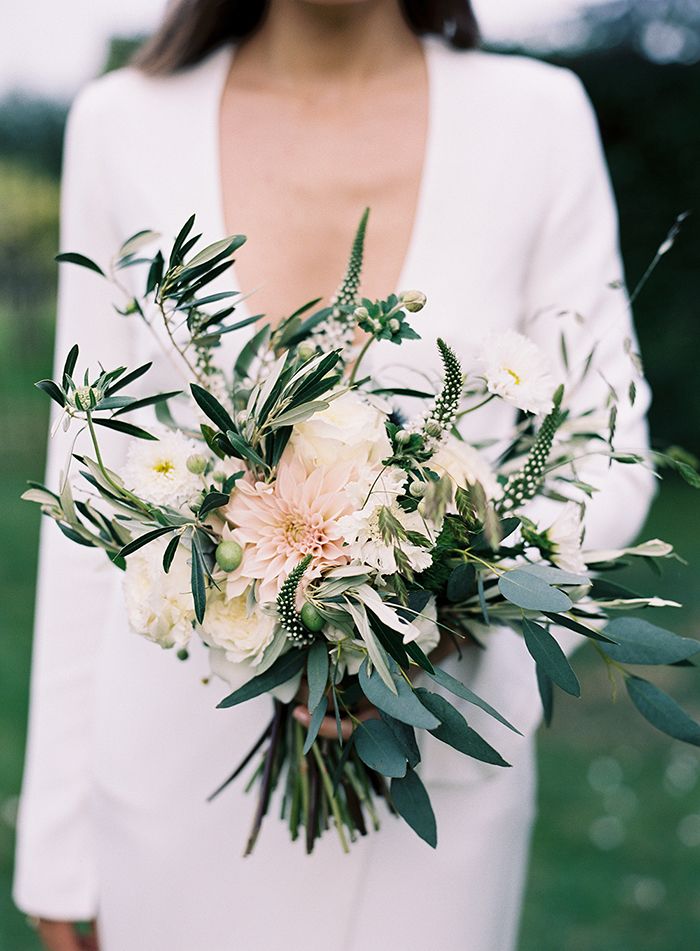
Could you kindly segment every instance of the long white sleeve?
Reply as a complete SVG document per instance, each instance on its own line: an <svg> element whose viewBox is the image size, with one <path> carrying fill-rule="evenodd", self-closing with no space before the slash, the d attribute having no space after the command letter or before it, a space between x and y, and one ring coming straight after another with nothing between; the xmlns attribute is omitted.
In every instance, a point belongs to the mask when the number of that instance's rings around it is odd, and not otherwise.
<svg viewBox="0 0 700 951"><path fill-rule="evenodd" d="M97 887L92 841L89 794L91 779L91 729L93 722L94 669L106 613L119 574L101 551L76 545L65 538L54 523L45 518L41 532L28 745L19 816L14 898L18 906L28 913L59 919L83 919L96 913ZM105 122L94 84L82 92L71 109L66 132L61 204L61 249L86 253L105 265L123 237L118 236L107 207L111 199L101 142ZM129 362L129 323L112 310L113 290L106 281L82 268L64 263L60 269L54 374L60 374L68 350L76 341L81 348L77 371L97 370L99 360L108 368ZM49 443L46 484L56 490L75 431L75 423L67 434L60 431ZM112 462L119 443L106 437L102 442ZM81 437L78 448L89 446Z"/></svg>
<svg viewBox="0 0 700 951"><path fill-rule="evenodd" d="M595 345L593 364L582 384L569 391L564 402L574 413L600 407L605 425L608 417L604 409L609 386L614 388L619 396L615 448L622 450L643 450L649 445L645 416L650 400L649 386L636 372L626 348L638 349L626 291L609 286L623 278L623 267L619 251L617 214L594 112L580 81L572 72L561 70L558 78L562 94L557 101L559 113L552 117L556 136L550 156L548 209L528 269L524 316L526 333L551 355L559 379L578 378L587 355ZM654 477L646 468L610 462L601 455L579 462L578 477L600 489L587 504L585 544L586 548L622 546L632 541L642 527L654 490ZM548 514L555 515L555 508L544 501L534 505L544 527ZM564 332L569 368L564 367L560 336ZM636 398L632 406L628 393L631 380L636 384ZM569 647L583 640L561 632Z"/></svg>
<svg viewBox="0 0 700 951"><path fill-rule="evenodd" d="M619 395L615 445L619 449L644 449L649 445L645 417L650 400L649 386L639 377L624 346L627 339L636 351L638 347L625 292L609 285L624 278L619 248L616 209L593 110L581 84L572 72L560 71L565 93L561 98L561 114L555 118L556 138L550 158L550 201L529 266L524 311L527 334L549 353L560 379L577 378L592 347L596 348L591 370L583 382L565 397L566 406L575 411L604 407L609 384ZM587 507L586 547L621 544L630 541L641 528L652 494L653 476L639 466L611 465L603 457L581 464L580 472L600 490ZM559 334L564 333L570 369L564 367ZM633 407L629 402L628 389L633 379L638 390Z"/></svg>

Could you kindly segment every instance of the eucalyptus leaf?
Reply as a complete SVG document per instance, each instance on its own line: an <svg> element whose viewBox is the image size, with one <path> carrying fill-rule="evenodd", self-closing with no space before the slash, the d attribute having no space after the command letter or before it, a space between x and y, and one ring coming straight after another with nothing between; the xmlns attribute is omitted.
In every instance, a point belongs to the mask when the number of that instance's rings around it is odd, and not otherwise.
<svg viewBox="0 0 700 951"><path fill-rule="evenodd" d="M314 707L303 749L303 753L307 754L310 750L317 737L328 708L328 700L327 696L322 696L321 701Z"/></svg>
<svg viewBox="0 0 700 951"><path fill-rule="evenodd" d="M579 697L581 693L580 684L562 649L555 639L546 628L525 617L523 621L523 631L526 647L533 658L551 680L563 690L573 696Z"/></svg>
<svg viewBox="0 0 700 951"><path fill-rule="evenodd" d="M553 713L554 696L553 685L552 681L538 664L536 670L538 689L543 709L543 715L544 721L547 726L551 725Z"/></svg>
<svg viewBox="0 0 700 951"><path fill-rule="evenodd" d="M453 602L458 602L466 600L473 595L476 589L476 570L473 564L466 563L462 563L455 568L451 573L448 579L446 593L449 600Z"/></svg>
<svg viewBox="0 0 700 951"><path fill-rule="evenodd" d="M379 712L382 719L392 731L402 748L408 760L409 765L412 769L420 762L421 756L413 727L391 716L380 709Z"/></svg>
<svg viewBox="0 0 700 951"><path fill-rule="evenodd" d="M390 790L392 801L397 811L418 836L435 849L437 845L437 833L436 822L429 796L423 784L413 769L409 769L404 777L392 779Z"/></svg>
<svg viewBox="0 0 700 951"><path fill-rule="evenodd" d="M430 676L445 689L464 700L478 707L518 735L524 735L493 707L457 679L437 666Z"/></svg>
<svg viewBox="0 0 700 951"><path fill-rule="evenodd" d="M406 774L407 766L407 758L401 745L392 731L383 720L371 719L363 722L357 727L353 734L356 751L364 764L385 776L393 778L400 778Z"/></svg>
<svg viewBox="0 0 700 951"><path fill-rule="evenodd" d="M546 611L542 613L555 623L597 641L608 643L613 643L613 639L606 634L586 624L581 620L573 618L567 615L559 614L552 612Z"/></svg>
<svg viewBox="0 0 700 951"><path fill-rule="evenodd" d="M608 656L620 663L642 665L667 665L686 660L700 651L700 641L680 636L638 618L630 617L620 617L609 622L605 630L616 643L603 645L603 649Z"/></svg>
<svg viewBox="0 0 700 951"><path fill-rule="evenodd" d="M670 696L650 682L634 676L628 676L625 682L628 693L633 703L643 717L660 731L677 739L695 746L700 746L700 725L689 716Z"/></svg>
<svg viewBox="0 0 700 951"><path fill-rule="evenodd" d="M537 577L550 584L579 586L591 584L591 579L586 575L569 572L556 567L542 564L534 564L530 565L521 566L518 570Z"/></svg>
<svg viewBox="0 0 700 951"><path fill-rule="evenodd" d="M464 717L446 698L422 688L416 688L421 701L440 721L440 726L429 731L433 736L468 756L486 763L502 767L510 766L495 749L474 730L468 724Z"/></svg>
<svg viewBox="0 0 700 951"><path fill-rule="evenodd" d="M418 698L412 686L407 682L394 661L389 659L389 669L397 692L389 690L376 670L368 675L368 661L364 661L359 670L359 682L364 694L371 703L394 718L410 725L425 729L434 729L440 725L440 720L424 707Z"/></svg>
<svg viewBox="0 0 700 951"><path fill-rule="evenodd" d="M499 577L498 588L504 598L519 607L529 610L542 612L547 611L557 612L569 610L572 606L572 602L566 594L535 575L522 568L516 568L506 572Z"/></svg>
<svg viewBox="0 0 700 951"><path fill-rule="evenodd" d="M328 684L329 658L326 640L317 640L311 646L308 652L307 659L308 705L308 709L313 712L323 699Z"/></svg>

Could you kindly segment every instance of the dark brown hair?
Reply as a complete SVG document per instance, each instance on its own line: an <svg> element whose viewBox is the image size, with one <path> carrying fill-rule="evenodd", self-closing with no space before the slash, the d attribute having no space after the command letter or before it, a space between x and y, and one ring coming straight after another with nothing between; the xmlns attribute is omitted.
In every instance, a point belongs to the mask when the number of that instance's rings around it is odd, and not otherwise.
<svg viewBox="0 0 700 951"><path fill-rule="evenodd" d="M198 62L224 42L242 39L252 33L261 23L267 10L268 0L175 0L170 7L156 32L135 55L132 63L149 74L168 74ZM478 45L480 38L479 29L470 0L401 0L403 11L409 25L418 35L431 34L442 36L455 48L470 49Z"/></svg>

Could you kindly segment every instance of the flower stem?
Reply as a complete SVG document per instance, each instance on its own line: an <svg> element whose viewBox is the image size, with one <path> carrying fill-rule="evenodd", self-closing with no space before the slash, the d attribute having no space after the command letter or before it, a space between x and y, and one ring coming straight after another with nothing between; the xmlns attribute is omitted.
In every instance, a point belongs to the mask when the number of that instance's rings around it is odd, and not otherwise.
<svg viewBox="0 0 700 951"><path fill-rule="evenodd" d="M370 335L362 347L354 364L348 382L351 387L355 382L360 365L369 348L375 339L374 335Z"/></svg>
<svg viewBox="0 0 700 951"><path fill-rule="evenodd" d="M312 743L312 749L322 780L324 788L330 804L341 847L346 855L349 851L348 844L344 833L342 820L336 798L333 792L331 780L322 755L316 743Z"/></svg>

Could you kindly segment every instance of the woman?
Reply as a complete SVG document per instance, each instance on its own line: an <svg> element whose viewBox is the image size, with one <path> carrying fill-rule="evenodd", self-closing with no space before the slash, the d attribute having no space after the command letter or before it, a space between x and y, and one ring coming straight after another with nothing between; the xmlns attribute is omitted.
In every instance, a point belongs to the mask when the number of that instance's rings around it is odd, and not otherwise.
<svg viewBox="0 0 700 951"><path fill-rule="evenodd" d="M303 301L333 291L362 207L372 207L362 292L370 297L413 286L429 295L423 341L402 350L401 376L434 370L433 339L441 333L462 353L485 334L518 326L561 363L560 333L580 360L597 340L598 369L569 399L581 406L603 402L607 384L626 388L630 373L622 342L634 335L624 297L609 285L621 277L614 207L592 109L572 73L525 59L479 52L474 14L463 0L275 0L255 2L180 0L135 65L91 83L73 106L67 134L61 245L105 261L126 235L149 226L170 237L193 210L206 240L239 231L250 236L235 265L235 281L273 321ZM422 770L437 812L440 842L434 854L390 817L345 859L329 836L310 860L288 842L284 824L269 820L252 859L239 860L251 806L238 787L207 806L205 798L258 733L269 703L264 697L230 713L214 710L222 687L198 684L191 667L208 672L203 650L181 665L127 631L117 578L101 558L67 543L52 526L43 529L29 748L19 827L16 900L40 925L47 949L73 951L81 946L71 921L98 917L101 951L250 951L443 947L444 951L508 951L514 949L534 806L533 735L540 717L532 663L519 638L507 630L491 630L487 652L465 650L459 674L521 728L523 739L468 710L469 719L514 765L507 771L470 761L439 743L426 748ZM92 274L71 268L61 275L56 360L78 339L86 364L154 361L150 385L170 383L170 369L139 325L110 313L111 294ZM595 464L581 475L601 488L588 508L588 541L593 546L627 543L641 526L652 488L640 469ZM620 409L617 446L645 446L648 388L640 383L635 406ZM490 404L471 437L496 438L513 422L503 405ZM51 444L49 484L55 483L67 447ZM377 351L375 368L391 376L396 353ZM117 439L107 458L124 450Z"/></svg>

